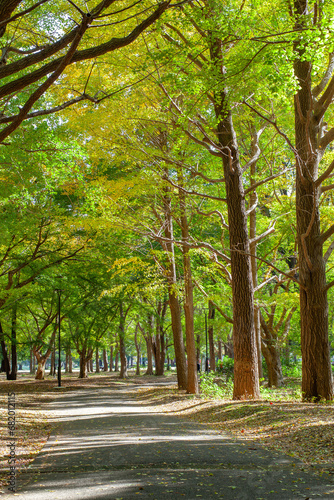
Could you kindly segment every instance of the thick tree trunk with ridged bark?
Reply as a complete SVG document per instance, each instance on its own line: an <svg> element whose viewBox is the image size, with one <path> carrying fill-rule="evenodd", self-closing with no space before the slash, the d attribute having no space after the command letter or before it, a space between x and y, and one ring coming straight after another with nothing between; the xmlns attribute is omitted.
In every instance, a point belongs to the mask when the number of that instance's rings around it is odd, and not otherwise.
<svg viewBox="0 0 334 500"><path fill-rule="evenodd" d="M224 87L224 82L222 77L221 86L222 90L214 92L215 106L215 113L218 121L216 131L218 142L222 155L226 191L231 259L233 315L234 372L234 384L233 399L253 398L260 398L259 383L257 345L254 322L254 310L253 283L251 271L250 250L245 203L245 198L238 146L231 113L228 101L228 91ZM211 60L220 76L225 74L224 61L224 50L223 41L213 37L210 41L210 52Z"/></svg>
<svg viewBox="0 0 334 500"><path fill-rule="evenodd" d="M182 240L183 244L182 248L183 258L184 290L184 305L186 338L187 360L187 393L194 394L198 394L199 390L198 384L197 369L196 349L194 331L194 311L193 288L191 262L188 245L189 243L189 231L188 220L186 210L186 201L184 191L179 188L180 217ZM182 173L179 172L178 176L180 185L183 183Z"/></svg>
<svg viewBox="0 0 334 500"><path fill-rule="evenodd" d="M318 180L318 169L322 153L319 143L321 136L323 114L321 108L316 104L312 94L312 63L304 59L304 52L296 43L295 50L296 58L294 66L294 71L300 87L295 96L295 137L296 159L296 191L297 233L299 256L300 303L302 364L302 390L303 398L307 400L319 400L323 398L330 401L333 397L333 387L328 334L328 309L325 261L323 254L323 238L320 225L320 206L321 184ZM295 0L296 30L304 29L305 16L308 12L307 0Z"/></svg>
<svg viewBox="0 0 334 500"><path fill-rule="evenodd" d="M165 188L165 194L163 198L165 225L165 236L168 241L166 242L165 247L168 257L168 265L166 274L172 327L177 376L178 386L179 389L187 389L187 372L181 317L181 308L177 293L177 281L176 268L173 239L173 225L171 207L171 199L169 195L169 189L167 185ZM165 175L168 176L168 170Z"/></svg>

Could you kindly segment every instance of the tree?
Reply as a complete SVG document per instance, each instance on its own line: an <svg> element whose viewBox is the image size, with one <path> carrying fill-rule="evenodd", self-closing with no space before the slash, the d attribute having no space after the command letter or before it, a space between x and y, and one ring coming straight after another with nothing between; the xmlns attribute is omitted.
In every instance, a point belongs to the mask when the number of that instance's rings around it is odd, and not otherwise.
<svg viewBox="0 0 334 500"><path fill-rule="evenodd" d="M307 0L295 0L293 17L295 21L294 29L301 34L296 37L294 70L299 87L294 100L295 128L296 180L297 233L299 256L300 303L301 327L302 367L302 392L305 399L322 399L331 400L334 395L328 335L328 309L327 292L334 282L326 283L326 263L334 245L324 255L323 248L327 241L334 233L334 225L321 231L320 200L322 195L334 186L324 184L330 178L334 168L334 160L319 174L320 159L326 158L326 149L334 139L334 128L328 129L324 118L334 96L334 79L332 75L334 59L333 52L329 54L329 65L318 85L313 86L313 69L312 59L307 51L312 41L304 43L301 33L306 29L315 29L322 36L321 18L326 13L326 6L316 3L309 7ZM310 14L314 16L310 23ZM330 7L328 13L333 12Z"/></svg>
<svg viewBox="0 0 334 500"><path fill-rule="evenodd" d="M135 41L141 33L155 22L169 6L170 1L161 2L154 10L155 5L148 2L144 9L138 7L137 3L124 6L124 2L113 0L105 0L90 6L90 11L86 12L72 3L64 2L62 8L51 9L46 0L39 1L29 7L14 14L15 9L24 4L23 0L3 0L0 12L0 35L4 41L0 71L0 79L4 82L0 90L0 96L6 108L10 109L11 114L2 118L2 123L7 124L0 132L0 144L18 128L25 119L41 115L47 115L86 99L97 102L96 97L88 96L84 89L79 97L70 99L46 110L30 112L35 104L57 80L70 64L96 58L102 55L119 49ZM128 19L141 18L138 26L128 25L128 33L124 36L110 38L109 32L104 29L105 25L122 24ZM93 31L99 30L104 41L96 46L96 37L88 35ZM58 27L50 37L45 26L49 26L50 22ZM23 30L23 35L18 38L14 35L17 22ZM18 113L15 100L18 93L22 100ZM35 38L31 44L30 27L34 25ZM109 8L116 4L121 8L110 12ZM153 10L153 13L145 17L146 10ZM15 54L15 60L9 61L11 54ZM43 16L47 16L48 23L43 22ZM49 42L41 45L40 40ZM114 15L117 20L112 21ZM100 23L101 18L104 22Z"/></svg>

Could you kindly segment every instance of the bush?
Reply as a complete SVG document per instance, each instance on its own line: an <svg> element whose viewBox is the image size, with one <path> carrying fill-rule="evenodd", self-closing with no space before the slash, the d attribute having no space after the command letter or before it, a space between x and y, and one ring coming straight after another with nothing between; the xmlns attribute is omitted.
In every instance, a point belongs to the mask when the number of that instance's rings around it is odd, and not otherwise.
<svg viewBox="0 0 334 500"><path fill-rule="evenodd" d="M216 367L216 372L221 375L225 375L226 376L226 380L232 379L233 381L234 375L234 360L235 359L224 356L223 360L218 360Z"/></svg>
<svg viewBox="0 0 334 500"><path fill-rule="evenodd" d="M232 397L233 391L233 382L228 382L224 384L220 385L217 382L217 378L215 374L211 372L212 373L205 373L201 374L200 379L200 390L202 395L208 398L221 398Z"/></svg>

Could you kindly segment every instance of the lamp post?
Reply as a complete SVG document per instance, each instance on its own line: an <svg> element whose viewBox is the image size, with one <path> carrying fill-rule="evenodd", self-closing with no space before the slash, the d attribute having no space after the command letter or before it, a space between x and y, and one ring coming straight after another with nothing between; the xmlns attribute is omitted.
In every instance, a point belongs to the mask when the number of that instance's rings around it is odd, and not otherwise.
<svg viewBox="0 0 334 500"><path fill-rule="evenodd" d="M58 295L58 387L61 387L61 289L56 289L56 291Z"/></svg>

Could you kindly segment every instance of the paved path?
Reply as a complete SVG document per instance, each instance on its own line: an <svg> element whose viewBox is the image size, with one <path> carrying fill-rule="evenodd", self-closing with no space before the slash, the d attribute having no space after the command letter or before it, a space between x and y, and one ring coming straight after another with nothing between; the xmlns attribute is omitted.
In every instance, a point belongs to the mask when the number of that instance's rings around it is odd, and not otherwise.
<svg viewBox="0 0 334 500"><path fill-rule="evenodd" d="M228 435L220 432L208 430L204 424L197 424L182 418L152 412L149 406L131 399L129 392L133 387L124 386L118 389L91 389L57 395L57 401L49 405L49 410L59 423L57 430L32 465L29 472L18 476L18 490L15 496L6 494L2 499L33 500L60 500L87 499L91 500L144 499L202 499L253 500L268 499L281 500L317 498L334 499L334 482L301 471L298 463L290 458L255 447L246 442L237 442Z"/></svg>

